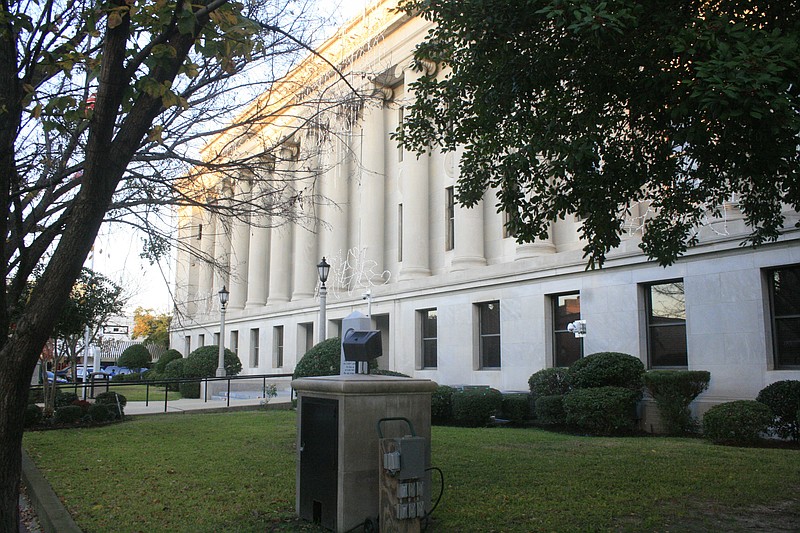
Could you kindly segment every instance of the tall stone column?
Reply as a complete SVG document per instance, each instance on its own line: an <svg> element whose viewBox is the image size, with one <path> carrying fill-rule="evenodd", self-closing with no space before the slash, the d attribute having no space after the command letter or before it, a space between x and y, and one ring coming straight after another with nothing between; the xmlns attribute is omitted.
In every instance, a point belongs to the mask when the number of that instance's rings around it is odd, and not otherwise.
<svg viewBox="0 0 800 533"><path fill-rule="evenodd" d="M210 312L210 296L212 292L214 277L214 267L213 262L215 258L214 246L215 244L215 218L210 211L202 210L200 217L200 224L197 231L200 235L200 256L197 260L199 266L198 281L198 292L197 296L198 308L198 312L202 314Z"/></svg>
<svg viewBox="0 0 800 533"><path fill-rule="evenodd" d="M363 274L369 276L377 277L384 270L385 192L385 160L387 133L385 123L384 102L391 93L378 89L375 94L379 97L378 102L368 102L363 111L363 118L359 206L358 234L359 251L367 267ZM372 279L362 279L362 283L369 284Z"/></svg>
<svg viewBox="0 0 800 533"><path fill-rule="evenodd" d="M292 301L313 298L318 277L316 266L320 259L317 256L315 208L315 178L319 173L317 152L319 141L318 135L314 133L306 137L308 148L302 151L301 160L297 162L298 174L295 188L299 193L300 203L297 207L298 219L294 226L294 246L292 264L293 276L293 284Z"/></svg>
<svg viewBox="0 0 800 533"><path fill-rule="evenodd" d="M249 229L249 246L247 258L247 289L246 308L257 308L265 305L267 301L270 260L271 231L269 217L262 213L253 213ZM265 175L254 176L254 181L251 185L251 200L254 205L263 206L265 185L262 181L270 178Z"/></svg>
<svg viewBox="0 0 800 533"><path fill-rule="evenodd" d="M430 157L427 152L418 157L415 153L404 150L403 159L400 176L400 185L403 203L403 211L402 264L399 275L401 280L430 276L429 251L429 235L430 221L429 198L429 167ZM404 71L404 82L406 89L423 74L409 68Z"/></svg>
<svg viewBox="0 0 800 533"><path fill-rule="evenodd" d="M536 239L532 242L520 244L517 244L515 260L519 260L529 258L552 254L556 252L556 248L553 239L553 226L551 222L549 229L547 239Z"/></svg>
<svg viewBox="0 0 800 533"><path fill-rule="evenodd" d="M319 243L318 256L325 256L332 266L331 275L327 284L329 289L342 289L336 274L340 274L344 263L348 258L348 228L350 165L352 160L349 143L351 137L350 124L342 121L342 126L335 128L323 165L324 173L320 182L323 198L320 213L322 224L319 229Z"/></svg>
<svg viewBox="0 0 800 533"><path fill-rule="evenodd" d="M230 298L228 308L233 309L240 309L245 306L247 298L248 276L248 262L250 238L249 215L240 215L246 218L233 218L232 225L230 267L230 278L229 282ZM246 204L250 198L250 176L241 176L236 182L234 192L234 202L240 202Z"/></svg>
<svg viewBox="0 0 800 533"><path fill-rule="evenodd" d="M176 257L176 299L179 305L182 305L184 310L189 316L193 316L197 311L196 301L198 289L198 269L194 255L190 252L190 248L195 248L197 244L197 226L199 222L196 218L195 207L181 207L178 211L178 245Z"/></svg>
<svg viewBox="0 0 800 533"><path fill-rule="evenodd" d="M451 267L451 271L459 271L486 265L484 242L484 227L483 200L471 208L466 208L455 202L454 211L454 246ZM459 157L459 152L447 154L445 158L445 174L455 182L459 175L458 165Z"/></svg>
<svg viewBox="0 0 800 533"><path fill-rule="evenodd" d="M283 303L290 301L292 290L292 252L294 223L284 222L272 227L270 247L269 288L267 304ZM284 199L292 191L296 177L295 161L297 157L297 145L291 145L281 149L281 160L277 166L275 180L284 180Z"/></svg>
<svg viewBox="0 0 800 533"><path fill-rule="evenodd" d="M215 257L214 274L214 284L212 290L212 301L214 305L219 305L218 292L224 287L228 288L229 277L231 246L232 242L231 227L231 220L225 216L223 212L215 216L215 225L214 248ZM220 200L225 211L230 206L230 199L226 197Z"/></svg>

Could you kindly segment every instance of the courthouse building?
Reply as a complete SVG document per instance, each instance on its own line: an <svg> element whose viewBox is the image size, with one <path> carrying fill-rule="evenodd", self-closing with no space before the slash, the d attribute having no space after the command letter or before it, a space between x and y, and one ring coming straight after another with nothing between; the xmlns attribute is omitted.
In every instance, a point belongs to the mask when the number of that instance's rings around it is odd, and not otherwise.
<svg viewBox="0 0 800 533"><path fill-rule="evenodd" d="M296 209L307 215L288 225L256 215L250 220L227 220L187 207L180 212L177 294L180 320L175 320L171 346L186 354L200 346L218 343L220 320L217 292L225 285L230 291L224 345L238 353L245 374L288 373L319 337L318 261L324 256L333 267L327 285L327 337L341 335L341 320L356 310L370 315L374 328L381 331L384 352L379 366L448 385L488 385L504 391L527 390L529 375L543 368L569 365L581 356L600 351L620 351L639 357L648 369L667 368L707 370L711 373L710 389L697 402L702 410L713 402L754 398L761 388L781 379L800 379L800 232L794 228L799 214L786 209L786 227L777 242L756 248L739 246L747 231L734 197L699 229L700 243L666 269L647 259L638 247L650 213L647 205L635 205L627 221L625 238L600 270L587 271L579 234L580 220L568 219L552 223L549 239L520 245L505 229L494 191L489 190L480 205L466 210L453 202L459 172L458 155L433 152L420 158L399 148L389 137L401 122L412 95L406 88L422 73L410 69L413 47L425 38L430 23L391 11L395 1L386 0L361 13L318 50L340 68L353 86L371 96L358 105L332 106L302 126L296 111L237 144L238 153L263 150L264 138L287 138L272 166L275 177L294 171L293 188L317 202L298 202ZM320 91L344 95L343 83L311 56L288 76L282 87L310 86L295 97L313 99ZM255 184L245 173L219 188L233 195L252 195ZM215 269L186 251L186 245L220 261L226 269ZM576 320L585 321L586 335L579 339L566 327ZM441 74L436 65L427 65L428 72Z"/></svg>

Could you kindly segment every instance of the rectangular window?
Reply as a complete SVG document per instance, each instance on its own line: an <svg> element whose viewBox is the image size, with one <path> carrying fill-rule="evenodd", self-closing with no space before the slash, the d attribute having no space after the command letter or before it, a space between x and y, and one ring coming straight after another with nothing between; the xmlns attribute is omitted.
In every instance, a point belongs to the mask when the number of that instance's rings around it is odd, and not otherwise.
<svg viewBox="0 0 800 533"><path fill-rule="evenodd" d="M510 214L506 211L502 211L502 217L503 229L502 227L503 234L503 238L515 238L516 234L513 230L509 229L508 225L510 221Z"/></svg>
<svg viewBox="0 0 800 533"><path fill-rule="evenodd" d="M189 356L187 355L191 353L191 336L186 335L184 341L184 348L185 352L184 353L184 357Z"/></svg>
<svg viewBox="0 0 800 533"><path fill-rule="evenodd" d="M647 328L649 364L651 368L666 367L688 367L686 332L686 313L684 287L683 280L678 280L646 285Z"/></svg>
<svg viewBox="0 0 800 533"><path fill-rule="evenodd" d="M203 334L199 334L198 337L198 347L202 347L206 345L204 343L205 341L205 335Z"/></svg>
<svg viewBox="0 0 800 533"><path fill-rule="evenodd" d="M403 105L398 108L398 126L402 129L404 122L404 117L405 109ZM398 144L398 161L401 162L403 161L404 153L403 155L404 150L403 146Z"/></svg>
<svg viewBox="0 0 800 533"><path fill-rule="evenodd" d="M239 345L238 338L238 332L237 330L233 330L230 334L230 344L229 349L238 356L238 349Z"/></svg>
<svg viewBox="0 0 800 533"><path fill-rule="evenodd" d="M422 368L435 368L438 366L437 355L437 309L427 309L418 311L418 315L420 322L421 343L420 348Z"/></svg>
<svg viewBox="0 0 800 533"><path fill-rule="evenodd" d="M220 334L221 333L218 332L214 333L214 344L215 346L219 346L220 344Z"/></svg>
<svg viewBox="0 0 800 533"><path fill-rule="evenodd" d="M298 324L298 333L297 337L298 343L298 357L300 357L313 347L314 343L313 335L314 335L314 322L310 322L306 323Z"/></svg>
<svg viewBox="0 0 800 533"><path fill-rule="evenodd" d="M775 369L800 369L800 266L793 266L774 270L769 273L770 311L771 316Z"/></svg>
<svg viewBox="0 0 800 533"><path fill-rule="evenodd" d="M448 251L453 250L454 246L454 219L455 215L454 192L454 187L450 186L445 189L445 226L446 230L445 235L445 250Z"/></svg>
<svg viewBox="0 0 800 533"><path fill-rule="evenodd" d="M201 223L202 224L198 224L198 228L197 235L196 239L199 241L202 240L203 232L203 224Z"/></svg>
<svg viewBox="0 0 800 533"><path fill-rule="evenodd" d="M500 305L499 301L493 301L477 304L479 312L479 354L480 368L500 368L501 364L500 314Z"/></svg>
<svg viewBox="0 0 800 533"><path fill-rule="evenodd" d="M403 257L402 253L403 251L403 205L399 203L398 208L398 261L402 263Z"/></svg>
<svg viewBox="0 0 800 533"><path fill-rule="evenodd" d="M583 338L576 338L574 334L568 330L568 324L580 319L580 293L567 293L552 296L553 344L553 363L555 367L568 367L583 356Z"/></svg>
<svg viewBox="0 0 800 533"><path fill-rule="evenodd" d="M276 368L282 368L284 365L284 326L275 326L273 329L273 366Z"/></svg>
<svg viewBox="0 0 800 533"><path fill-rule="evenodd" d="M250 330L250 368L257 368L259 365L259 347L260 337L258 328L254 328Z"/></svg>

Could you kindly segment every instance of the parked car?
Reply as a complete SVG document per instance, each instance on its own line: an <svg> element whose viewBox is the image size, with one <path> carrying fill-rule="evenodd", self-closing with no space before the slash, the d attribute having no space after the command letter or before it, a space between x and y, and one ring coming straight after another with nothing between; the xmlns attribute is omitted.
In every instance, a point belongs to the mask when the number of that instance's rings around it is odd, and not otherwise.
<svg viewBox="0 0 800 533"><path fill-rule="evenodd" d="M69 381L65 378L58 375L54 375L54 373L50 371L46 371L46 377L48 382L52 382L55 378L56 383L66 383Z"/></svg>
<svg viewBox="0 0 800 533"><path fill-rule="evenodd" d="M76 381L84 381L84 369L82 365L79 365L76 369ZM87 366L86 371L87 375L90 376L95 372L92 366ZM106 374L105 370L101 369L98 373L102 373Z"/></svg>

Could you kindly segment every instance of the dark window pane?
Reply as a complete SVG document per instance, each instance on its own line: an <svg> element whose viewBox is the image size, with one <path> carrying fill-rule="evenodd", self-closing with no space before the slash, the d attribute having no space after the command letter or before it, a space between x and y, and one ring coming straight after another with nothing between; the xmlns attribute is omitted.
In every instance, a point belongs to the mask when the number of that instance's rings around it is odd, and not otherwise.
<svg viewBox="0 0 800 533"><path fill-rule="evenodd" d="M433 368L437 367L437 344L435 339L431 340L423 340L423 368Z"/></svg>
<svg viewBox="0 0 800 533"><path fill-rule="evenodd" d="M800 315L800 268L796 268L782 269L773 273L773 290L774 312L775 316Z"/></svg>
<svg viewBox="0 0 800 533"><path fill-rule="evenodd" d="M650 327L650 362L652 367L665 366L674 366L679 367L688 365L685 324Z"/></svg>
<svg viewBox="0 0 800 533"><path fill-rule="evenodd" d="M481 335L494 334L500 334L500 319L499 302L490 302L486 303L480 304L480 313Z"/></svg>
<svg viewBox="0 0 800 533"><path fill-rule="evenodd" d="M426 338L437 337L437 310L429 310L424 312L423 317L423 337Z"/></svg>
<svg viewBox="0 0 800 533"><path fill-rule="evenodd" d="M499 368L501 365L500 350L500 336L487 336L481 338L481 362L483 368Z"/></svg>
<svg viewBox="0 0 800 533"><path fill-rule="evenodd" d="M581 358L582 344L582 339L575 337L573 333L569 332L556 332L554 336L555 340L554 353L555 351L555 367L565 367L569 366Z"/></svg>
<svg viewBox="0 0 800 533"><path fill-rule="evenodd" d="M775 320L776 338L776 345L777 365L781 367L800 367L800 318L795 318L777 319Z"/></svg>

